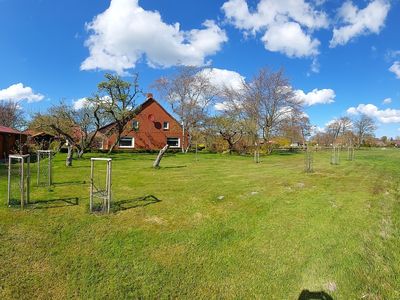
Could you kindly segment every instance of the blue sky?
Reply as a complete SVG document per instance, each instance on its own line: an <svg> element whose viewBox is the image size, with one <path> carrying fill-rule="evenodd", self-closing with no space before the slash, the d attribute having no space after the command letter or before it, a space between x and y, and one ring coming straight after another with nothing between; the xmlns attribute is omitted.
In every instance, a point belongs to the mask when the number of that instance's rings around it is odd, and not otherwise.
<svg viewBox="0 0 400 300"><path fill-rule="evenodd" d="M149 88L155 79L171 73L177 64L206 65L215 68L215 76L227 84L233 84L241 76L249 80L263 66L276 70L283 67L296 93L305 103L305 110L314 125L322 128L332 119L346 115L356 118L358 113L365 113L373 117L379 126L376 135L400 136L400 3L396 0L339 1L335 0L233 0L217 1L107 0L86 1L78 0L0 0L0 101L8 99L19 101L28 114L44 110L61 99L71 103L94 93L105 72L117 72L129 80L129 74L139 72L142 89L157 94ZM163 99L158 99L167 107Z"/></svg>

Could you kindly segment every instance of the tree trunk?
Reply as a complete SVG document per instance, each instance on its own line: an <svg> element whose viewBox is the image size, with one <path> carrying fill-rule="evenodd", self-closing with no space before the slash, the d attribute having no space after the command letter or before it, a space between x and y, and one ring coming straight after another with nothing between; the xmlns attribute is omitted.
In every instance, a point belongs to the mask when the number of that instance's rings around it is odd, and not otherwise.
<svg viewBox="0 0 400 300"><path fill-rule="evenodd" d="M168 143L167 145L164 146L160 151L156 159L153 164L153 168L159 168L159 165L163 156L168 149L169 147Z"/></svg>
<svg viewBox="0 0 400 300"><path fill-rule="evenodd" d="M227 140L228 144L228 146L229 150L228 148L229 152L229 155L231 155L233 151L234 145L230 139Z"/></svg>
<svg viewBox="0 0 400 300"><path fill-rule="evenodd" d="M117 138L111 146L108 151L108 155L109 153L110 155L119 142L121 138L121 135L123 131L123 126L122 128L118 128Z"/></svg>
<svg viewBox="0 0 400 300"><path fill-rule="evenodd" d="M191 134L188 134L187 137L187 146L184 151L184 153L188 153L189 150L191 145L192 139L192 138ZM183 144L182 147L184 146Z"/></svg>
<svg viewBox="0 0 400 300"><path fill-rule="evenodd" d="M73 154L73 147L70 145L68 145L68 151L66 161L66 165L67 167L72 166Z"/></svg>
<svg viewBox="0 0 400 300"><path fill-rule="evenodd" d="M83 157L84 151L82 150L77 150L77 154L79 160L80 159Z"/></svg>

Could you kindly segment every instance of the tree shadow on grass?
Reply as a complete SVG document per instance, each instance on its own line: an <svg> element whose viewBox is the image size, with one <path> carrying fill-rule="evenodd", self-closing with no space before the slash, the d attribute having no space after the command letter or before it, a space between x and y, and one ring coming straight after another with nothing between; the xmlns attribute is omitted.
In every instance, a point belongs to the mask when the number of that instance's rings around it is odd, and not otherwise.
<svg viewBox="0 0 400 300"><path fill-rule="evenodd" d="M34 209L44 209L57 208L69 206L75 206L79 204L79 198L77 197L70 197L66 198L59 198L47 200L40 200L30 201L28 205Z"/></svg>
<svg viewBox="0 0 400 300"><path fill-rule="evenodd" d="M298 300L333 300L333 299L330 295L323 291L314 292L307 290L302 290L302 291L299 296Z"/></svg>
<svg viewBox="0 0 400 300"><path fill-rule="evenodd" d="M153 195L146 195L146 196L134 198L134 199L123 200L112 202L112 203L111 211L116 212L131 209L138 207L143 207L160 202L162 201Z"/></svg>
<svg viewBox="0 0 400 300"><path fill-rule="evenodd" d="M179 165L177 166L161 166L160 169L172 169L185 168L188 166L184 165Z"/></svg>
<svg viewBox="0 0 400 300"><path fill-rule="evenodd" d="M86 181L67 181L65 182L56 182L52 184L56 186L72 185L77 185L86 184Z"/></svg>

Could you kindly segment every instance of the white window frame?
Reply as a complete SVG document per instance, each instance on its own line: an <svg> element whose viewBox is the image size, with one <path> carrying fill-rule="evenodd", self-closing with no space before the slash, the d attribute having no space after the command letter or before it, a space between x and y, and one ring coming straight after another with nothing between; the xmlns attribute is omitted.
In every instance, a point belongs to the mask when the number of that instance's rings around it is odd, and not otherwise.
<svg viewBox="0 0 400 300"><path fill-rule="evenodd" d="M163 130L169 130L169 122L168 121L164 121L163 123ZM164 125L167 124L166 128Z"/></svg>
<svg viewBox="0 0 400 300"><path fill-rule="evenodd" d="M119 140L118 147L121 148L134 148L135 146L135 138L133 137L121 137L120 142ZM121 140L125 138L131 138L132 140L131 142L131 146L121 146L120 143Z"/></svg>
<svg viewBox="0 0 400 300"><path fill-rule="evenodd" d="M132 119L132 129L137 130L139 129L139 121L134 119L133 121ZM135 128L133 125L134 122L138 123L137 124L137 125Z"/></svg>
<svg viewBox="0 0 400 300"><path fill-rule="evenodd" d="M180 148L181 146L181 141L180 143L181 139L179 137L167 137L167 143L168 145L168 140L169 138L172 139L178 139L178 146L171 146L168 148Z"/></svg>

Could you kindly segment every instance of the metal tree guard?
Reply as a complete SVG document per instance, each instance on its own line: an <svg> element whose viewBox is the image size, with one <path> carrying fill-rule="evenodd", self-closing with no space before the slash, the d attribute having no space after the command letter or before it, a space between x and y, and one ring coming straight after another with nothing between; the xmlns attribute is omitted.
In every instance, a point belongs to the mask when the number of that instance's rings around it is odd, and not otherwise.
<svg viewBox="0 0 400 300"><path fill-rule="evenodd" d="M30 197L30 155L29 154L25 155L9 155L8 170L8 187L7 202L8 206L12 205L13 200L20 201L20 205L22 209L29 203ZM17 194L19 193L19 197L14 198L14 192L18 191Z"/></svg>
<svg viewBox="0 0 400 300"><path fill-rule="evenodd" d="M51 150L38 150L37 153L37 185L51 186L52 184L52 161L53 151ZM46 161L47 159L47 163L46 165Z"/></svg>
<svg viewBox="0 0 400 300"><path fill-rule="evenodd" d="M99 211L106 213L110 213L111 199L111 184L112 162L112 158L91 158L91 167L90 190L90 212ZM98 178L100 177L98 173L96 173L97 169L96 168L96 162L106 162L105 178ZM101 200L99 207L95 206L94 202L96 198Z"/></svg>

